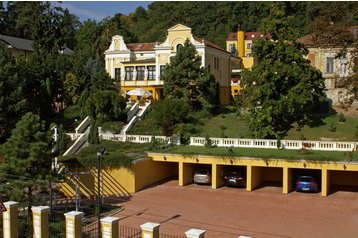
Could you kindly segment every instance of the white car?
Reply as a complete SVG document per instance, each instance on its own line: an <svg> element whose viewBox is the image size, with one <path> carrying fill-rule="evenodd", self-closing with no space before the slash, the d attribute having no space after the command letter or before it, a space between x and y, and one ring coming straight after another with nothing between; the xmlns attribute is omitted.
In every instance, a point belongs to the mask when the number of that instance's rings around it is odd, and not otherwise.
<svg viewBox="0 0 358 238"><path fill-rule="evenodd" d="M199 184L211 184L211 175L209 170L203 169L201 170L197 170L194 175L193 179L194 183Z"/></svg>

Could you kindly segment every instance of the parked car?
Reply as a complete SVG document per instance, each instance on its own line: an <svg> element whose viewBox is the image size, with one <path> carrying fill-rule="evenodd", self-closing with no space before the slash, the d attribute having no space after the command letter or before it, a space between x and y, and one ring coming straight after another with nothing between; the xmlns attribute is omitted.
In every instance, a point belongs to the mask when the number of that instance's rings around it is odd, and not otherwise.
<svg viewBox="0 0 358 238"><path fill-rule="evenodd" d="M246 187L246 181L242 175L238 172L228 172L224 177L224 181L226 185L227 186L242 187Z"/></svg>
<svg viewBox="0 0 358 238"><path fill-rule="evenodd" d="M317 181L314 177L310 176L299 176L296 182L296 191L313 192L317 192L318 190L318 185Z"/></svg>
<svg viewBox="0 0 358 238"><path fill-rule="evenodd" d="M211 175L209 170L203 169L201 170L197 170L194 175L193 179L194 183L199 184L210 184L211 182Z"/></svg>

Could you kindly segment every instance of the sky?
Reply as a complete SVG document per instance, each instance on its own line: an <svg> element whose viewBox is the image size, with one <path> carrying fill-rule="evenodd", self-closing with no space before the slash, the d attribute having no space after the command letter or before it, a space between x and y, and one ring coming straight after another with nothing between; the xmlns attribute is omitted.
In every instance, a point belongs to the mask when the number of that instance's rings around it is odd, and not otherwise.
<svg viewBox="0 0 358 238"><path fill-rule="evenodd" d="M108 16L112 17L117 13L121 13L127 15L132 12L134 12L137 7L141 6L147 9L148 5L152 3L152 1L62 1L61 6L68 9L71 13L79 17L80 21L84 21L88 19L99 21Z"/></svg>

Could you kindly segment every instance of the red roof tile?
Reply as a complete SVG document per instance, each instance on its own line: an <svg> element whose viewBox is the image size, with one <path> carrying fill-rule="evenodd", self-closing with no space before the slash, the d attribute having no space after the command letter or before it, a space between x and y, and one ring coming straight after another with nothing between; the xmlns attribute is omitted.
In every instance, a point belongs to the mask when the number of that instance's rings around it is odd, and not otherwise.
<svg viewBox="0 0 358 238"><path fill-rule="evenodd" d="M132 51L153 51L156 44L157 43L130 43L132 44L127 44L127 48Z"/></svg>
<svg viewBox="0 0 358 238"><path fill-rule="evenodd" d="M245 32L245 40L254 40L259 39L262 35L262 33L260 32ZM237 39L237 33L235 32L231 32L228 34L227 41L236 41Z"/></svg>
<svg viewBox="0 0 358 238"><path fill-rule="evenodd" d="M200 38L193 36L193 38L197 41L202 42L204 39L204 44L212 48L214 48L225 52L228 53L230 53L226 51L226 50L215 44L202 38Z"/></svg>

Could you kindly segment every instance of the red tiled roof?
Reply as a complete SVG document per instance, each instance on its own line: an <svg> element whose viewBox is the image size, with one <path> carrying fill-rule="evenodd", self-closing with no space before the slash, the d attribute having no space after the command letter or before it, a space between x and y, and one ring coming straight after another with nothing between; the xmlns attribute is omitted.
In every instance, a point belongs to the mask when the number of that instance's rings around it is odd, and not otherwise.
<svg viewBox="0 0 358 238"><path fill-rule="evenodd" d="M132 44L127 44L127 48L132 51L153 51L156 44L157 43L130 43Z"/></svg>
<svg viewBox="0 0 358 238"><path fill-rule="evenodd" d="M260 32L245 32L245 40L254 40L259 39L262 35L262 33ZM236 41L237 39L237 32L231 32L228 34L227 41Z"/></svg>
<svg viewBox="0 0 358 238"><path fill-rule="evenodd" d="M226 50L215 44L202 38L200 38L193 36L193 38L197 41L202 42L204 39L204 44L212 48L220 50L225 52L228 53L230 53L226 51Z"/></svg>
<svg viewBox="0 0 358 238"><path fill-rule="evenodd" d="M316 35L313 33L302 37L297 40L297 42L299 42L303 44L308 45L314 44L317 39Z"/></svg>

